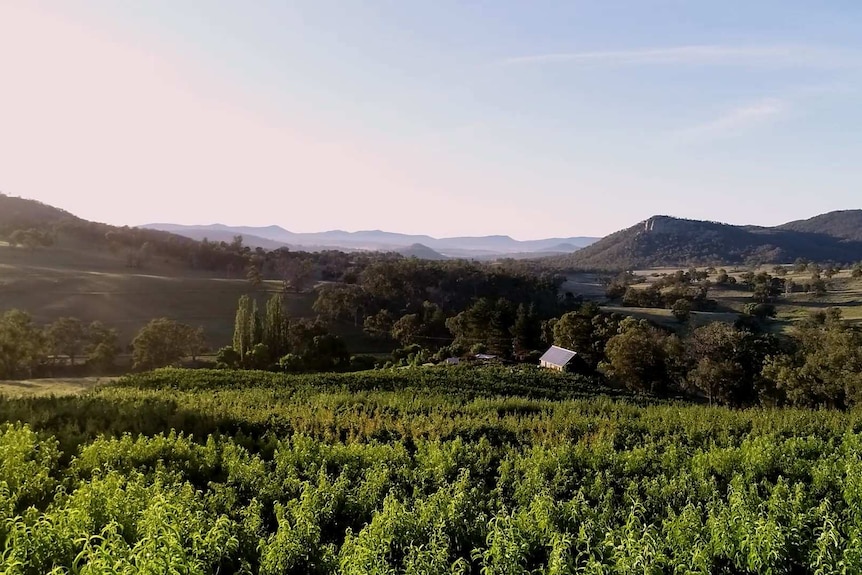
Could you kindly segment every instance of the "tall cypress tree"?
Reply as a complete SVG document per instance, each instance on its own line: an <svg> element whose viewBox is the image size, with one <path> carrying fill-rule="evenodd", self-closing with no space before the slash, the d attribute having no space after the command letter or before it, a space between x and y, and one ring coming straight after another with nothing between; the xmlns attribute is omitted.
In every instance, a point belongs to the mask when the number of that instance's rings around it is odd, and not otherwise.
<svg viewBox="0 0 862 575"><path fill-rule="evenodd" d="M263 327L263 342L269 349L272 357L276 359L285 355L289 352L288 341L288 333L289 321L284 311L284 303L282 294L274 294L267 302L264 322Z"/></svg>
<svg viewBox="0 0 862 575"><path fill-rule="evenodd" d="M245 362L246 356L253 346L251 329L253 312L252 301L249 296L244 295L239 298L235 320L233 340L233 348L239 355L241 363Z"/></svg>
<svg viewBox="0 0 862 575"><path fill-rule="evenodd" d="M251 310L249 318L249 329L251 345L252 348L258 344L263 342L263 323L256 300L252 299Z"/></svg>

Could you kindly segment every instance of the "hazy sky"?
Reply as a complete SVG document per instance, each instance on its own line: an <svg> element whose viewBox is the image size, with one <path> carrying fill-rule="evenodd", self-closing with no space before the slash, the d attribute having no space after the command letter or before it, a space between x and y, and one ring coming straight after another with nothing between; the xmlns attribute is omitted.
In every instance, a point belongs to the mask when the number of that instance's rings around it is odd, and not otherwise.
<svg viewBox="0 0 862 575"><path fill-rule="evenodd" d="M393 0L228 1L212 0L0 0L0 191L60 206L88 219L130 225L154 222L280 225L294 231L381 229L437 235L509 234L517 238L606 234L656 214L770 225L831 210L862 207L862 1L640 0L617 1Z"/></svg>

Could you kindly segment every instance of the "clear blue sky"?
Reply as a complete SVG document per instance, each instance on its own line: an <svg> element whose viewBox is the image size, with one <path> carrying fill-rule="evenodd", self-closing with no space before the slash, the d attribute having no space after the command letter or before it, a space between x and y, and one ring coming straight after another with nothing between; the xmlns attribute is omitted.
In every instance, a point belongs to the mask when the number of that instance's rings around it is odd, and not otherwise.
<svg viewBox="0 0 862 575"><path fill-rule="evenodd" d="M518 238L607 234L656 214L768 225L836 209L862 208L862 34L862 1L620 1L363 1L75 0L28 2L0 1L0 192L43 200L91 219L129 225L154 222L278 225L297 231L380 229L438 235L508 234Z"/></svg>

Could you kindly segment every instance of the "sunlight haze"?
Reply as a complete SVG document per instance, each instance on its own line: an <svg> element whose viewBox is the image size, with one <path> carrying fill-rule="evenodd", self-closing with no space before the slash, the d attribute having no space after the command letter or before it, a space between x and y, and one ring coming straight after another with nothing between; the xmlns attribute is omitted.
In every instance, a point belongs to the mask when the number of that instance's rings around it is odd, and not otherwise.
<svg viewBox="0 0 862 575"><path fill-rule="evenodd" d="M832 210L858 208L862 178L859 95L862 66L862 4L855 2L598 2L274 2L183 1L117 2L105 0L34 2L4 0L0 4L0 193L37 199L88 219L123 225L169 222L185 224L278 225L296 232L374 229L439 236L507 234L520 239L577 235L602 236L656 214L748 224L772 225Z"/></svg>

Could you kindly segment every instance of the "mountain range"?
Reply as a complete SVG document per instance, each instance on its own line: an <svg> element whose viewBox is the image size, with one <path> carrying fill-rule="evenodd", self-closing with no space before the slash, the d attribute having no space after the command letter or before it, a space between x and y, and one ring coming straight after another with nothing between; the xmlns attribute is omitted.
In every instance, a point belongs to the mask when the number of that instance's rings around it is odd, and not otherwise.
<svg viewBox="0 0 862 575"><path fill-rule="evenodd" d="M182 246L206 237L213 241L232 241L235 235L242 235L246 245L268 249L288 247L296 251L335 249L347 251L364 250L392 251L425 259L442 259L456 257L493 260L501 257L542 258L545 264L561 269L601 269L612 270L757 263L788 263L798 259L845 264L862 261L862 210L835 211L773 227L728 224L709 221L682 219L664 215L655 216L599 240L587 237L551 238L543 240L518 241L506 236L442 238L377 231L350 232L336 231L306 234L289 232L280 227L181 226L173 224L156 224L139 229L88 222L64 211L36 201L0 194L0 238L9 238L17 231L34 230L50 236L64 230L85 243L102 242L113 233L133 242L150 241L163 243L168 246Z"/></svg>
<svg viewBox="0 0 862 575"><path fill-rule="evenodd" d="M652 217L633 226L610 235L574 253L551 258L555 264L565 267L584 269L637 269L705 265L761 263L788 263L800 258L812 261L848 263L862 260L862 210L847 210L827 213L805 220L796 221L773 227L753 226L740 226L708 221L682 219L661 215Z"/></svg>
<svg viewBox="0 0 862 575"><path fill-rule="evenodd" d="M295 233L276 225L263 227L229 226L220 224L206 225L184 225L165 223L156 223L140 226L144 228L170 232L198 240L205 238L211 241L231 241L235 235L241 235L246 245L268 249L284 247L294 250L307 250L318 251L327 249L385 251L393 251L409 255L422 253L426 259L460 258L493 259L505 256L522 257L538 257L555 254L567 254L591 244L600 238L590 237L570 237L520 241L504 235L465 237L436 238L426 235L416 235L396 233L377 230L350 232L339 230L311 233Z"/></svg>

